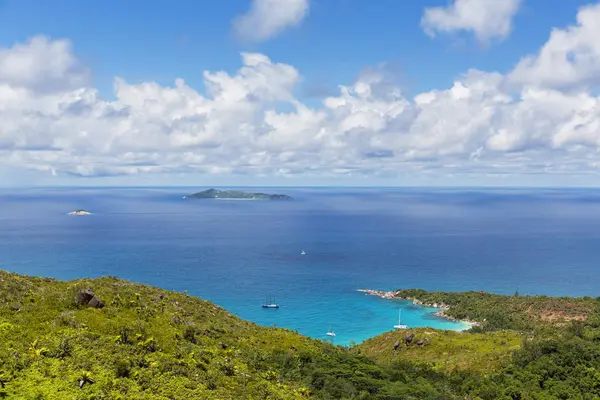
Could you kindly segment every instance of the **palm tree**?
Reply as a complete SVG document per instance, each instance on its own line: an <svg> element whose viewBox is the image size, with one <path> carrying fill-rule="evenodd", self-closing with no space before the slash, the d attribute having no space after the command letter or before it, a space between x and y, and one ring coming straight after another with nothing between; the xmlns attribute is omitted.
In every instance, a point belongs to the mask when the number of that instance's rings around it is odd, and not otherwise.
<svg viewBox="0 0 600 400"><path fill-rule="evenodd" d="M81 390L86 383L92 384L96 382L91 378L91 376L90 372L86 371L82 371L78 379L80 388Z"/></svg>

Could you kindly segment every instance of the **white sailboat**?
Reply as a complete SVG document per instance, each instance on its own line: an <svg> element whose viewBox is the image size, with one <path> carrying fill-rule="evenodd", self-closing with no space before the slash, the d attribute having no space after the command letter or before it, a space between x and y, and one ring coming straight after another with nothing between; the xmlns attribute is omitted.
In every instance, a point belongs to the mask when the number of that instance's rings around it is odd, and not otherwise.
<svg viewBox="0 0 600 400"><path fill-rule="evenodd" d="M301 255L306 255L306 253L303 249L301 252Z"/></svg>
<svg viewBox="0 0 600 400"><path fill-rule="evenodd" d="M262 308L271 308L278 309L279 307L280 306L273 301L272 302L270 297L269 295L266 299L265 303L262 306Z"/></svg>
<svg viewBox="0 0 600 400"><path fill-rule="evenodd" d="M406 324L402 324L401 321L401 308L399 308L398 320L398 324L394 325L394 327L395 329L404 330L408 329L408 327Z"/></svg>
<svg viewBox="0 0 600 400"><path fill-rule="evenodd" d="M328 328L326 335L331 337L335 337L336 336L335 332L331 329L331 326L329 326L329 330Z"/></svg>

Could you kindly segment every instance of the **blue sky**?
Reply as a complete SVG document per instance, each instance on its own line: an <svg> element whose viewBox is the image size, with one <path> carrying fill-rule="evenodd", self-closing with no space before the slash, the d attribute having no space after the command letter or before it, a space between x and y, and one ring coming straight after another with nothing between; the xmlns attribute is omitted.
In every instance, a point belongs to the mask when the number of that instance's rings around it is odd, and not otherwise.
<svg viewBox="0 0 600 400"><path fill-rule="evenodd" d="M172 87L176 78L183 78L187 86L207 98L204 71L222 71L235 78L242 65L240 53L262 54L273 64L288 65L297 71L298 77L288 76L274 99L265 97L253 112L245 115L233 129L238 133L252 125L255 158L239 155L244 142L227 149L227 144L241 139L233 132L207 134L216 145L201 144L196 131L208 129L194 124L185 148L160 139L153 149L138 149L130 142L95 153L93 145L61 137L64 127L33 130L23 118L33 110L3 110L0 102L0 119L19 126L12 132L0 131L0 149L18 161L0 164L0 185L14 179L33 184L90 184L138 181L162 183L173 179L183 183L210 180L243 183L281 183L322 184L374 182L385 184L490 183L500 176L502 182L535 185L550 182L596 184L596 120L586 121L589 131L563 140L565 126L576 125L582 114L581 96L585 94L595 101L596 83L585 79L588 66L572 65L583 78L567 77L564 84L540 78L547 70L540 55L553 29L569 30L582 6L594 6L595 2L576 0L493 0L517 3L517 11L509 18L510 32L483 42L469 26L427 34L423 24L425 9L451 7L460 1L436 0L410 1L386 0L304 0L309 10L303 17L264 40L247 40L236 31L234 20L250 11L251 0L206 1L64 1L0 0L0 54L5 51L5 68L19 45L28 47L30 39L43 34L46 46L64 39L72 46L65 50L77 62L61 71L24 71L36 75L35 82L56 79L67 84L36 111L58 119L50 103L72 99L80 85L87 93L98 92L89 107L104 106L98 102L109 102L114 109L132 110L134 106L115 91L115 76L123 79L132 94L146 82L155 82L159 88ZM421 94L435 91L450 96L455 81L460 81L474 100L476 88L494 80L489 107L496 107L493 116L459 137L446 139L466 123L451 114L469 113L470 108L453 113L454 102L426 110L413 99ZM264 112L299 113L297 101L315 113L307 116L307 128L301 132L264 122ZM353 91L356 102L346 99L335 107L323 106L326 97L340 98L340 84L354 90L362 79L371 86L374 73L386 96L365 98ZM572 101L573 112L538 134L535 122L522 120L526 105L537 120ZM533 89L572 96L540 109L544 105L518 102ZM82 121L81 114L71 123L85 125L86 135L108 135L111 128L95 114ZM386 116L383 121L370 121L339 131L360 116L349 115L349 108ZM35 78L14 78L0 82L15 91L20 87L33 97L37 88L23 86ZM217 126L230 118L216 106L193 117L213 118ZM262 140L265 123L272 128L271 137L286 137L292 145ZM127 123L134 133L156 127L156 120ZM33 145L61 150L53 156L45 154L42 161L30 150ZM145 171L122 168L125 153L137 164L154 167ZM189 158L188 165L174 165L178 153L202 154L202 160ZM516 69L525 56L538 57L537 73L531 65ZM431 112L451 130L418 119ZM392 160L369 161L365 154L393 154ZM573 38L573 49L563 50L567 53L592 51ZM163 121L165 138L177 133L174 125ZM164 120L182 117L165 104ZM275 69L261 79L268 83L283 75ZM470 69L484 72L485 78L464 78ZM511 96L512 112L498 98L502 95ZM404 100L402 116L388 114ZM392 87L402 92L402 99L391 100ZM167 146L171 155L164 159L155 154ZM314 122L319 112L327 112L326 122ZM428 145L433 131L441 146ZM82 83L75 84L70 77L78 73ZM332 153L339 146L345 149L341 156ZM236 167L225 168L229 157ZM114 136L121 140L127 133L120 132ZM231 140L220 140L226 134L233 135ZM487 111L472 109L474 116ZM142 145L147 140L136 135Z"/></svg>
<svg viewBox="0 0 600 400"><path fill-rule="evenodd" d="M168 85L180 76L194 86L202 86L201 72L205 70L223 70L234 72L239 66L239 53L243 51L261 52L273 59L293 65L302 72L308 92L335 91L338 84L348 84L365 68L389 62L398 74L399 81L410 93L448 87L457 76L470 68L503 72L511 68L525 54L534 53L547 40L550 29L574 23L577 7L591 2L580 0L528 0L515 18L515 29L508 39L496 45L486 46L476 43L471 34L461 32L435 41L424 35L419 23L424 7L448 5L448 0L399 1L395 0L321 0L312 2L309 16L298 29L292 29L267 42L248 44L241 43L231 32L231 19L247 11L249 0L235 0L206 2L190 0L148 2L140 0L120 2L64 0L60 1L20 0L5 0L0 2L0 46L7 47L38 34L71 39L80 58L93 67L95 85L107 96L112 96L112 79L119 75L133 83L151 80Z"/></svg>

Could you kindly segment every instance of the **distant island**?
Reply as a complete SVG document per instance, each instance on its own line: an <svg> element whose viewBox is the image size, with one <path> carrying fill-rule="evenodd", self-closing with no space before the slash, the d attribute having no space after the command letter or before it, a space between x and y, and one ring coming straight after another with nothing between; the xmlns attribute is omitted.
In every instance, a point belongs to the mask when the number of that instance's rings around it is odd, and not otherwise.
<svg viewBox="0 0 600 400"><path fill-rule="evenodd" d="M252 193L240 191L232 190L209 189L207 190L184 196L184 199L226 199L233 200L231 199L240 200L292 200L292 197L286 195L278 194Z"/></svg>
<svg viewBox="0 0 600 400"><path fill-rule="evenodd" d="M68 215L91 215L92 213L83 209L79 209L68 213Z"/></svg>

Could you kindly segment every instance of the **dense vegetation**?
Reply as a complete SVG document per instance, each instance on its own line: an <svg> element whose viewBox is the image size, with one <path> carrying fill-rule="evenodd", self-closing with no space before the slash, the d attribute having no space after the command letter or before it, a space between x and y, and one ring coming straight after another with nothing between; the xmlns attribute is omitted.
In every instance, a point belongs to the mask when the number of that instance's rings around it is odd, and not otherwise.
<svg viewBox="0 0 600 400"><path fill-rule="evenodd" d="M240 319L211 303L180 293L171 292L110 277L67 282L16 275L0 271L0 397L23 399L298 399L313 397L325 399L352 398L426 398L446 391L445 383L429 382L430 369L411 366L400 368L376 365L373 361L345 349L304 337L288 330L262 327ZM101 308L91 307L77 297L91 292L105 305Z"/></svg>
<svg viewBox="0 0 600 400"><path fill-rule="evenodd" d="M391 362L398 359L427 364L437 371L449 372L462 371L470 371L480 373L488 373L497 370L511 360L513 352L521 347L522 335L511 331L504 331L485 333L474 333L470 334L453 331L444 331L426 328L403 331L392 331L367 340L354 348L357 353L365 355L381 363ZM406 336L415 334L411 343L406 343ZM393 351L394 347L399 342L398 350ZM420 341L420 345L416 343Z"/></svg>
<svg viewBox="0 0 600 400"><path fill-rule="evenodd" d="M532 330L525 335L515 331L472 333L441 332L429 329L387 333L351 349L339 347L304 337L289 330L263 327L241 320L215 305L182 293L171 292L110 277L66 282L0 272L0 397L20 399L387 399L600 399L600 320L597 300L582 299L586 312L584 320L567 323L558 321L554 329ZM411 341L406 340L407 333L415 333Z"/></svg>
<svg viewBox="0 0 600 400"><path fill-rule="evenodd" d="M425 304L444 304L449 307L445 314L456 319L478 321L482 323L481 327L475 331L489 331L506 329L528 331L549 327L561 326L573 321L583 321L597 308L597 300L590 297L577 298L538 296L520 296L517 291L513 296L507 296L484 292L427 292L421 289L407 289L395 291L395 297L409 299L415 299Z"/></svg>

